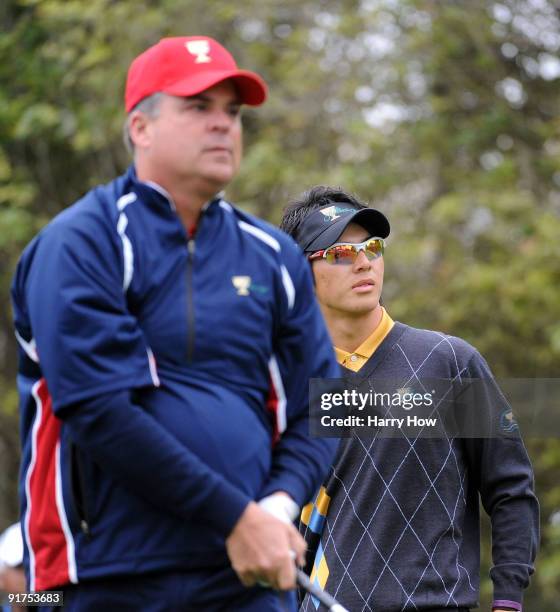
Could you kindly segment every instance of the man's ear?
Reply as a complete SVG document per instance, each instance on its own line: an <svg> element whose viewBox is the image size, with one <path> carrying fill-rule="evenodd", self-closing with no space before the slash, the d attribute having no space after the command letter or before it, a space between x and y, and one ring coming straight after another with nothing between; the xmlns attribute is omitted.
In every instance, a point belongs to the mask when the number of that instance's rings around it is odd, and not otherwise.
<svg viewBox="0 0 560 612"><path fill-rule="evenodd" d="M149 147L151 143L151 132L150 127L152 122L150 117L144 113L138 110L132 112L128 120L128 126L129 134L135 149L144 149Z"/></svg>

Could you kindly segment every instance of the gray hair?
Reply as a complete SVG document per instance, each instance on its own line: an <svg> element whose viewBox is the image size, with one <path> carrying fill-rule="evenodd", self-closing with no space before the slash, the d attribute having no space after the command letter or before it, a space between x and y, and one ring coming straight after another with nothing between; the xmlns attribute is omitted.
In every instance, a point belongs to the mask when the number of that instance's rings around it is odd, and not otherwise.
<svg viewBox="0 0 560 612"><path fill-rule="evenodd" d="M135 111L140 111L151 118L157 117L159 112L159 105L163 96L162 92L157 92L144 98L133 107L128 114L123 125L123 140L126 148L129 153L134 154L134 144L130 135L130 122L131 114Z"/></svg>

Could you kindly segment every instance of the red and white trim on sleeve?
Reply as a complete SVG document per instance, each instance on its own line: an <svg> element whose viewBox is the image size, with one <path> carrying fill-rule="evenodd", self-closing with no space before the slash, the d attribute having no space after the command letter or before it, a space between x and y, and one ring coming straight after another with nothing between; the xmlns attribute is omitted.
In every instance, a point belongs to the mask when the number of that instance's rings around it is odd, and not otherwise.
<svg viewBox="0 0 560 612"><path fill-rule="evenodd" d="M269 395L267 400L266 407L270 414L273 424L273 438L272 443L275 444L279 439L281 435L286 429L287 425L286 408L287 401L285 391L278 364L276 359L273 355L269 361L270 386Z"/></svg>
<svg viewBox="0 0 560 612"><path fill-rule="evenodd" d="M70 583L77 583L77 577L74 542L69 526L63 500L60 458L60 435L61 423L52 410L52 402L45 379L41 379L32 387L32 393L36 406L36 412L32 430L32 454L25 478L26 506L24 521L24 534L29 554L30 582L29 591L39 591Z"/></svg>

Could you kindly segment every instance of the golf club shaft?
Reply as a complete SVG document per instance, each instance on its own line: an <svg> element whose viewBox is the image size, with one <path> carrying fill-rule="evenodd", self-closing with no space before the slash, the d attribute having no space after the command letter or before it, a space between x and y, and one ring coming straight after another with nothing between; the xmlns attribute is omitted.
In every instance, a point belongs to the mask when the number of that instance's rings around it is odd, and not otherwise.
<svg viewBox="0 0 560 612"><path fill-rule="evenodd" d="M311 595L315 597L331 612L350 612L337 602L333 597L311 582L308 576L303 571L298 568L296 571L298 585Z"/></svg>

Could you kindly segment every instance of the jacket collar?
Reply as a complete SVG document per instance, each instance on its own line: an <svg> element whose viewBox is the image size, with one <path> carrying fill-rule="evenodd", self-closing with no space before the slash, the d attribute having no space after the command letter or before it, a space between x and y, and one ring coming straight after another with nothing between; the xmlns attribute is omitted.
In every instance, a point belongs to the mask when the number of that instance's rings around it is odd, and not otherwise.
<svg viewBox="0 0 560 612"><path fill-rule="evenodd" d="M144 200L149 203L153 202L160 205L164 206L171 211L176 213L176 206L170 194L160 185L151 181L140 181L137 177L135 166L132 163L127 170L126 177L130 183L134 191ZM202 212L206 212L210 207L220 202L225 192L221 191L213 198L208 201L202 208Z"/></svg>

